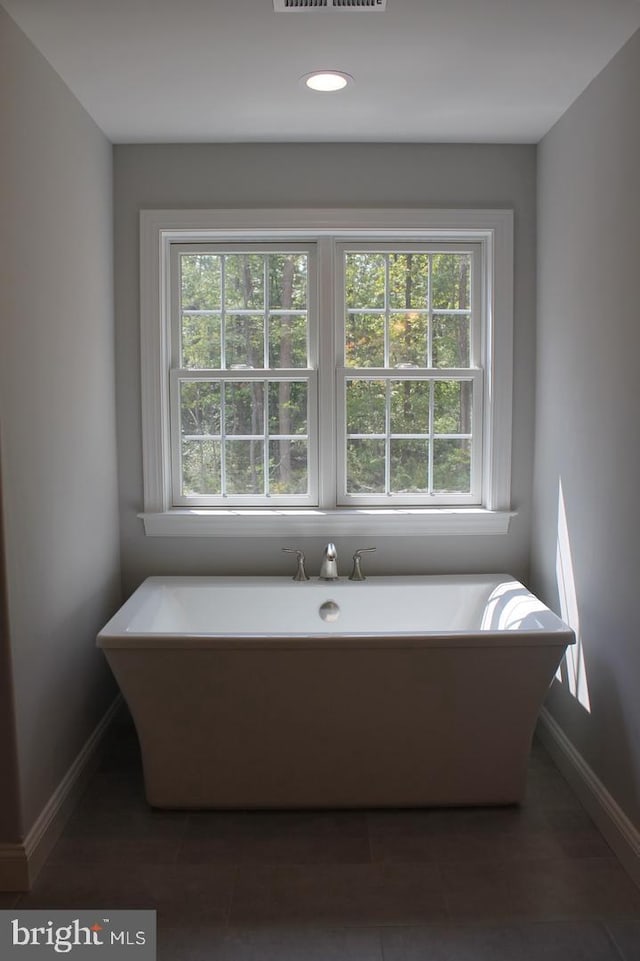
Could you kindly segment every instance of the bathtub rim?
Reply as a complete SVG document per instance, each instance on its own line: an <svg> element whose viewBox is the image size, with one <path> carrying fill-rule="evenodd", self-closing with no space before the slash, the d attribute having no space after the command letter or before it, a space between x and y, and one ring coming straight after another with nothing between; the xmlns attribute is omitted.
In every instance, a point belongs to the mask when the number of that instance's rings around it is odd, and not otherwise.
<svg viewBox="0 0 640 961"><path fill-rule="evenodd" d="M443 647L458 648L556 646L568 646L576 643L575 632L547 607L553 627L535 629L519 629L451 631L418 631L342 632L338 630L305 632L244 632L230 633L131 631L127 627L133 613L138 611L146 596L161 586L264 586L269 584L306 589L331 591L337 583L339 589L362 590L364 585L340 576L339 581L321 581L317 577L298 585L287 575L153 575L144 580L99 632L96 641L98 647L105 650L147 649L232 650L288 649L301 651L317 649L348 650L358 649L377 650L392 650ZM501 573L479 574L424 574L371 576L363 583L371 589L378 585L456 584L473 583L492 585L508 582L533 593L513 575Z"/></svg>

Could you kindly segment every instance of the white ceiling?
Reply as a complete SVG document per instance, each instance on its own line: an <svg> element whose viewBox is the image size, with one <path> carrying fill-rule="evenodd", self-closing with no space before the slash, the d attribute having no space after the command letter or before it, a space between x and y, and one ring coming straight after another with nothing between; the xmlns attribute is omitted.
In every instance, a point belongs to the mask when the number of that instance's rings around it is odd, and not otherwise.
<svg viewBox="0 0 640 961"><path fill-rule="evenodd" d="M294 141L537 142L640 25L640 0L388 0L386 13L319 10L275 14L272 0L0 0L8 12L39 49L113 142L244 141ZM341 93L319 94L304 89L298 78L317 68L334 68L352 74L357 82Z"/></svg>

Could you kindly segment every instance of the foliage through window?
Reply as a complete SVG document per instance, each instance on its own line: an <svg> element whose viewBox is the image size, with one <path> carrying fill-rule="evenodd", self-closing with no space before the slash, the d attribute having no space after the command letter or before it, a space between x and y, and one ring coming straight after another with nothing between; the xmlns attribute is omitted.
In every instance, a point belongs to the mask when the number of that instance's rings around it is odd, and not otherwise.
<svg viewBox="0 0 640 961"><path fill-rule="evenodd" d="M512 345L512 214L507 211L151 211L141 214L143 450L147 531L162 533L152 518L173 516L171 532L197 532L209 516L261 516L260 530L275 531L267 516L291 517L292 530L314 532L340 519L344 530L368 530L366 518L394 516L393 530L409 532L409 518L420 518L421 529L505 530L508 523L510 477ZM426 508L477 508L463 516Z"/></svg>
<svg viewBox="0 0 640 961"><path fill-rule="evenodd" d="M431 248L381 249L343 249L341 261L344 267L344 363L342 374L346 429L344 435L345 466L341 473L341 499L362 503L383 497L388 501L446 501L479 499L477 480L480 470L481 405L482 373L477 359L480 308L475 279L479 269L479 250L448 245Z"/></svg>
<svg viewBox="0 0 640 961"><path fill-rule="evenodd" d="M315 338L333 335L331 317L316 325L315 246L178 244L173 245L172 338L173 488L175 504L317 503L318 471L324 469L319 447ZM338 473L336 487L338 504L478 502L481 448L482 371L478 362L480 307L478 294L479 248L470 245L337 245L332 282L338 292L338 377L336 431Z"/></svg>
<svg viewBox="0 0 640 961"><path fill-rule="evenodd" d="M308 325L309 252L282 248L270 250L175 246L173 253L175 260L176 311L172 341L178 365L173 374L172 404L175 425L173 495L178 503L204 503L308 497L310 488L310 392L315 386L315 377L310 369Z"/></svg>

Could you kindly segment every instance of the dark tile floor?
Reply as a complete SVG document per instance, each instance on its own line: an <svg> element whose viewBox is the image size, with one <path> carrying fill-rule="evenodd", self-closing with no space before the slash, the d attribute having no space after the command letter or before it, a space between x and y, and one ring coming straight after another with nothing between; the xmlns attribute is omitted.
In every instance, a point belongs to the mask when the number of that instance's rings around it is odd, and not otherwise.
<svg viewBox="0 0 640 961"><path fill-rule="evenodd" d="M640 961L640 891L628 877L541 746L535 743L531 758L526 801L519 808L388 811L240 812L164 812L149 810L144 799L137 742L129 721L123 719L115 730L101 766L29 895L0 897L0 906L49 907L156 908L158 913L158 961L490 961Z"/></svg>

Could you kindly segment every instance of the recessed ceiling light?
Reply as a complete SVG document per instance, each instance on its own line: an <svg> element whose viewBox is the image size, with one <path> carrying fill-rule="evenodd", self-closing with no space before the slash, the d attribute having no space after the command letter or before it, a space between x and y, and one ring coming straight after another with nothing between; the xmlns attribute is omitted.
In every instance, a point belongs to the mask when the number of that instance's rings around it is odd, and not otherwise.
<svg viewBox="0 0 640 961"><path fill-rule="evenodd" d="M353 77L341 71L328 70L314 72L304 76L302 79L307 86L315 91L328 92L336 91L345 88L349 82L353 82Z"/></svg>

